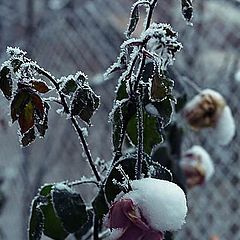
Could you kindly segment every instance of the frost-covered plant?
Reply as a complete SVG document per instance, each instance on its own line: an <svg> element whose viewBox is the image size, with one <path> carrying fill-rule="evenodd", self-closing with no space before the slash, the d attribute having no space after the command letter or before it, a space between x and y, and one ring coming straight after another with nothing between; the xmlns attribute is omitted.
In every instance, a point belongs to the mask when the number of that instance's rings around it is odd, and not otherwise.
<svg viewBox="0 0 240 240"><path fill-rule="evenodd" d="M182 47L177 38L177 33L167 24L150 23L157 0L139 0L133 6L126 35L128 39L121 45L121 50L118 60L107 71L106 76L117 70L121 71L116 92L116 98L110 117L112 125L113 160L109 163L105 163L104 172L100 171L93 160L85 136L85 130L78 125L80 120L91 127L91 118L100 105L100 99L91 88L85 74L81 72L57 79L48 72L26 56L26 52L16 48L7 48L9 59L2 64L0 75L0 87L6 99L10 101L11 118L13 123L18 121L21 146L28 146L38 137L44 137L48 126L48 113L50 109L50 103L56 103L62 107L57 112L65 114L73 126L81 142L93 175L91 179L82 178L73 182L65 182L53 184L46 184L40 188L38 193L32 202L29 224L29 240L40 240L43 233L53 239L65 239L69 234L73 234L77 239L105 239L110 235L110 230L103 227L103 217L108 213L111 219L116 218L113 214L116 204L125 211L125 202L128 207L133 208L133 212L127 211L128 224L122 227L136 227L136 222L132 223L132 217L137 223L136 236L143 234L145 238L153 235L157 239L162 239L165 230L178 230L183 223L187 211L185 195L180 188L170 182L172 178L171 172L163 167L151 157L152 150L155 146L163 141L163 130L170 122L176 100L173 93L174 82L167 75L168 66L172 65L176 54ZM82 184L95 184L99 191L91 202L86 204L80 194L74 190L74 186ZM138 38L130 38L138 23L139 17L139 7L146 8L147 14L143 31ZM183 15L188 22L192 19L192 0L182 0L182 7ZM123 148L124 142L130 142L135 149L133 153L124 154ZM149 77L145 75L149 62L153 67ZM130 239L127 237L122 237L120 229L119 235L113 239ZM159 210L154 213L154 205L158 202ZM154 189L160 190L157 194L151 195ZM119 194L124 195L123 200L118 201ZM113 228L113 222L110 220L109 227ZM182 210L176 215L176 209Z"/></svg>

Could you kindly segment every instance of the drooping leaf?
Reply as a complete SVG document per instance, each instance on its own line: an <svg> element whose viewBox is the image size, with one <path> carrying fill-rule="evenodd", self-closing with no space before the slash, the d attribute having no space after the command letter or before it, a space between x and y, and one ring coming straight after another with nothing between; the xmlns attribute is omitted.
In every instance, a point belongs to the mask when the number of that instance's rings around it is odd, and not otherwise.
<svg viewBox="0 0 240 240"><path fill-rule="evenodd" d="M12 122L16 121L18 118L20 114L24 109L25 107L31 100L30 94L28 90L24 89L20 89L14 97L11 104L11 114Z"/></svg>
<svg viewBox="0 0 240 240"><path fill-rule="evenodd" d="M172 100L168 98L165 99L161 101L153 101L149 102L145 107L145 110L152 116L153 116L157 117L160 124L160 127L163 128L170 122L173 111Z"/></svg>
<svg viewBox="0 0 240 240"><path fill-rule="evenodd" d="M41 120L43 120L44 114L44 104L41 98L38 94L34 93L31 94L31 99L35 109L36 113Z"/></svg>
<svg viewBox="0 0 240 240"><path fill-rule="evenodd" d="M44 205L41 205L40 207L43 213L44 217L44 231L43 229L44 235L45 235L53 239L58 240L64 240L68 235L68 234L65 229L64 229L61 221L58 216L57 216L52 203L52 199L51 192L54 186L54 185L51 184L43 186L40 190L39 195L42 196L46 197L47 201L48 202Z"/></svg>
<svg viewBox="0 0 240 240"><path fill-rule="evenodd" d="M70 79L66 81L61 91L65 94L68 95L75 92L78 86L75 80L74 79Z"/></svg>
<svg viewBox="0 0 240 240"><path fill-rule="evenodd" d="M30 216L29 223L29 227L28 232L29 240L40 240L43 232L43 225L44 223L43 218L43 214L39 206L39 197L35 197L32 203Z"/></svg>
<svg viewBox="0 0 240 240"><path fill-rule="evenodd" d="M40 135L40 137L44 137L47 129L48 129L48 112L50 108L49 103L48 105L45 101L44 104L44 116L42 121L39 117L36 117L35 120L35 125Z"/></svg>
<svg viewBox="0 0 240 240"><path fill-rule="evenodd" d="M87 214L86 207L82 198L79 193L73 191L71 188L64 184L56 184L53 188L51 192L53 205L57 215L60 219L63 225L64 229L66 229L68 233L73 233L81 229L82 226L86 223L88 218Z"/></svg>
<svg viewBox="0 0 240 240"><path fill-rule="evenodd" d="M98 108L100 104L100 97L95 94L89 86L84 86L78 88L75 93L71 104L71 114L74 116L78 116L85 122L90 125L91 124L90 120L94 113Z"/></svg>
<svg viewBox="0 0 240 240"><path fill-rule="evenodd" d="M92 205L94 209L94 213L97 215L98 219L102 219L102 218L108 211L109 210L108 205L106 201L106 198L104 193L104 189L101 188L98 193L94 200L93 199Z"/></svg>
<svg viewBox="0 0 240 240"><path fill-rule="evenodd" d="M34 128L29 129L27 132L24 133L22 138L21 141L23 147L25 147L31 144L36 138L35 132Z"/></svg>
<svg viewBox="0 0 240 240"><path fill-rule="evenodd" d="M139 5L137 4L135 4L132 9L129 22L128 27L126 32L126 36L129 37L130 37L133 32L136 28L137 25L140 18L139 13Z"/></svg>
<svg viewBox="0 0 240 240"><path fill-rule="evenodd" d="M74 235L77 240L81 240L83 238L81 237L88 233L88 231L92 228L93 224L93 222L94 214L92 210L87 210L87 214L88 218L86 223L82 226L80 230L79 230L75 233L74 234Z"/></svg>
<svg viewBox="0 0 240 240"><path fill-rule="evenodd" d="M126 89L127 89L126 81L122 79L117 88L116 96L116 100L120 100L119 101L125 98L128 98L128 94Z"/></svg>
<svg viewBox="0 0 240 240"><path fill-rule="evenodd" d="M18 120L21 132L23 134L29 130L31 128L33 128L34 124L34 107L32 103L33 102L29 102L24 108L22 112L19 114L19 118Z"/></svg>
<svg viewBox="0 0 240 240"><path fill-rule="evenodd" d="M10 72L10 69L6 66L5 66L1 69L0 74L0 88L2 91L7 100L10 100L12 96L12 80Z"/></svg>
<svg viewBox="0 0 240 240"><path fill-rule="evenodd" d="M114 110L113 115L112 122L113 120L113 131L112 135L113 141L114 152L121 152L121 149L124 138L127 125L130 119L133 117L136 112L136 106L133 102L128 99L123 99L117 106Z"/></svg>
<svg viewBox="0 0 240 240"><path fill-rule="evenodd" d="M150 62L145 65L143 73L142 78L145 83L149 83L151 80L151 86L150 91L148 94L150 99L156 101L160 101L165 98L172 95L173 85L174 87L174 81L167 77L166 74L166 73L161 72L160 74L157 68L154 64L153 62Z"/></svg>
<svg viewBox="0 0 240 240"><path fill-rule="evenodd" d="M152 178L160 179L163 180L172 181L173 179L171 171L164 167L160 164L157 162L151 162L149 165L150 173Z"/></svg>
<svg viewBox="0 0 240 240"><path fill-rule="evenodd" d="M144 144L143 142L144 148L144 152L148 153L146 154L151 154L152 148L157 144L161 143L163 140L161 135L159 131L159 125L158 121L156 117L149 116L148 114L144 112L143 124L144 132L143 131L144 139ZM137 138L138 134L137 127L137 123L136 114L129 122L127 128L127 133L129 137L133 144L137 146L138 139Z"/></svg>
<svg viewBox="0 0 240 240"><path fill-rule="evenodd" d="M39 92L42 93L48 93L46 92L50 91L50 89L48 85L43 81L39 80L31 80L30 83L32 84L32 88L33 88Z"/></svg>
<svg viewBox="0 0 240 240"><path fill-rule="evenodd" d="M105 192L108 203L110 204L121 191L125 191L128 189L124 189L124 187L116 183L123 183L123 181L126 181L123 176L117 168L121 166L124 172L128 177L131 180L135 180L135 175L136 159L137 159L136 155L127 155L122 157L119 161L115 163L111 170L106 182L105 187ZM144 160L143 163L142 170L143 176L147 177L148 175L148 165L146 160Z"/></svg>
<svg viewBox="0 0 240 240"><path fill-rule="evenodd" d="M191 21L193 14L193 9L192 0L182 0L182 13L185 20L189 22L190 21Z"/></svg>

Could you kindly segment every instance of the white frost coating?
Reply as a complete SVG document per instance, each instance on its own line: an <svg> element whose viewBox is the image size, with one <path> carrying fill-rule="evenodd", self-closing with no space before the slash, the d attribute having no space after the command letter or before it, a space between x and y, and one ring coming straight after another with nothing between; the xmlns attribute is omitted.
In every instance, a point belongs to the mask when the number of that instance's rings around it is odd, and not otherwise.
<svg viewBox="0 0 240 240"><path fill-rule="evenodd" d="M150 103L146 105L145 108L148 113L152 115L157 117L161 117L159 114L158 110L157 109L153 104Z"/></svg>
<svg viewBox="0 0 240 240"><path fill-rule="evenodd" d="M131 184L133 191L130 192L124 195L124 199L132 199L134 203L138 206L147 222L154 230L161 231L174 231L180 229L183 224L185 223L185 219L187 211L186 197L184 193L180 187L173 183L168 181L151 178L144 178L140 180L134 180Z"/></svg>
<svg viewBox="0 0 240 240"><path fill-rule="evenodd" d="M201 166L204 170L205 174L205 179L203 180L207 181L211 178L215 171L214 168L213 162L207 151L202 147L198 145L194 145L188 150L184 153L180 163L182 166L185 165L190 165L194 167L195 166L198 164L201 164Z"/></svg>
<svg viewBox="0 0 240 240"><path fill-rule="evenodd" d="M72 189L65 184L63 183L57 183L55 186L56 189L61 191L65 190L72 193L74 192Z"/></svg>
<svg viewBox="0 0 240 240"><path fill-rule="evenodd" d="M236 128L233 116L232 115L231 108L230 110L229 106L225 106L221 115L215 127L214 129L213 127L212 133L214 138L218 143L220 145L224 146L228 144L231 141L235 134Z"/></svg>

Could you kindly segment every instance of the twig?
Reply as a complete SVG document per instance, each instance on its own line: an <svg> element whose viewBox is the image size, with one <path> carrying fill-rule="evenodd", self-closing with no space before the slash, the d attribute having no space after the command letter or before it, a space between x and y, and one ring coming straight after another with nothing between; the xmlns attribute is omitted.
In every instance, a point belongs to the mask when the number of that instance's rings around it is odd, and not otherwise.
<svg viewBox="0 0 240 240"><path fill-rule="evenodd" d="M87 143L85 139L81 129L79 126L77 121L74 116L71 116L70 119L79 136L81 141L89 163L94 174L98 182L101 182L101 179L99 174L95 166L90 152L88 148ZM36 66L37 69L39 73L48 78L50 81L55 87L58 93L61 100L62 105L66 114L70 114L70 111L64 96L60 89L60 87L59 85L53 76L51 76L48 72L41 68Z"/></svg>

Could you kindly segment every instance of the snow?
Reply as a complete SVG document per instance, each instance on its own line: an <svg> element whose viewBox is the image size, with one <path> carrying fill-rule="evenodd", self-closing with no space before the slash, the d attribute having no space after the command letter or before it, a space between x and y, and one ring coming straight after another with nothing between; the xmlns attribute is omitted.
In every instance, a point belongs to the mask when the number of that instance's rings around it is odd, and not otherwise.
<svg viewBox="0 0 240 240"><path fill-rule="evenodd" d="M214 168L213 162L207 151L202 147L198 145L194 145L188 150L184 153L180 164L183 165L190 165L194 167L195 166L200 163L205 173L205 181L207 181L211 178L215 171Z"/></svg>
<svg viewBox="0 0 240 240"><path fill-rule="evenodd" d="M212 132L214 138L216 142L220 145L224 146L228 144L231 141L235 134L236 130L236 128L233 116L232 115L231 108L230 110L229 106L225 106L221 115L215 127Z"/></svg>
<svg viewBox="0 0 240 240"><path fill-rule="evenodd" d="M185 219L187 212L186 196L185 195L181 188L174 183L164 180L155 179L151 178L143 178L145 179L131 181L131 185L133 190L128 193L124 195L124 199L131 199L139 208L143 216L152 228L157 231L174 231L180 229L183 224L185 223Z"/></svg>

